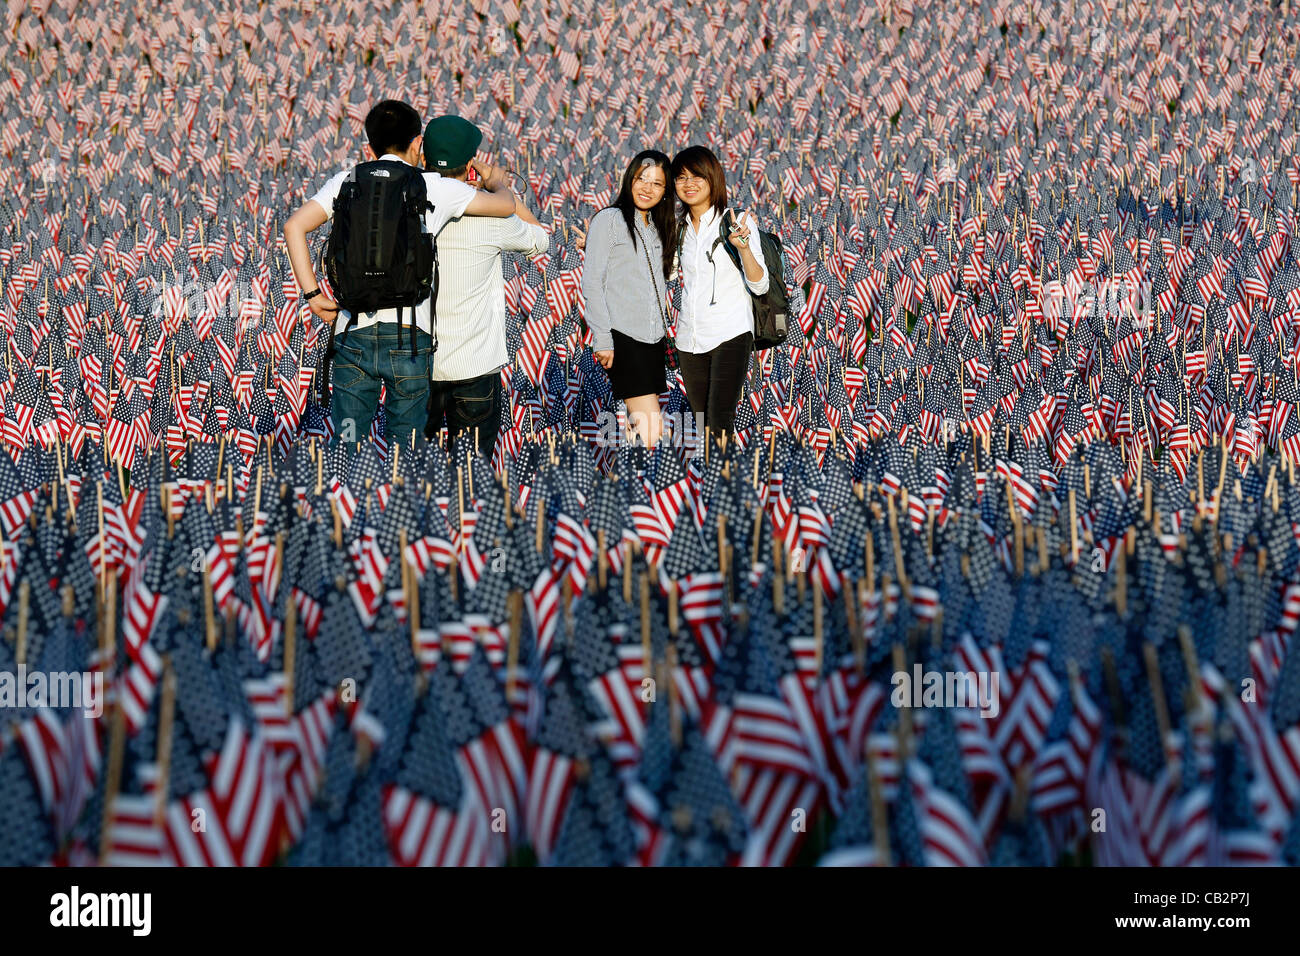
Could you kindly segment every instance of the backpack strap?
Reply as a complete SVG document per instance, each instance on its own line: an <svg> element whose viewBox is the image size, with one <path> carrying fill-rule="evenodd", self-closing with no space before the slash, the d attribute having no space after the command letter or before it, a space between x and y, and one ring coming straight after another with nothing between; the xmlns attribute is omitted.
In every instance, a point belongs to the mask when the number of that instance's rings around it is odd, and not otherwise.
<svg viewBox="0 0 1300 956"><path fill-rule="evenodd" d="M740 271L743 279L745 278L744 269L739 252L728 240L728 231L725 215L719 218L719 237L714 241L713 248L716 248L719 243L723 244L729 256L733 262Z"/></svg>
<svg viewBox="0 0 1300 956"><path fill-rule="evenodd" d="M338 339L339 344L345 344L347 336L349 332L357 322L357 311L354 309L349 311L349 316L343 331ZM334 340L334 325L332 322L330 327L331 333L331 349L333 348Z"/></svg>

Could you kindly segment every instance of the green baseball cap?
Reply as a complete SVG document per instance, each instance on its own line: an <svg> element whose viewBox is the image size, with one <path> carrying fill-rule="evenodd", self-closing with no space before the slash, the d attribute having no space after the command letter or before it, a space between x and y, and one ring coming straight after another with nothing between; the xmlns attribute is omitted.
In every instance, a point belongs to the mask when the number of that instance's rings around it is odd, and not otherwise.
<svg viewBox="0 0 1300 956"><path fill-rule="evenodd" d="M473 159L484 136L478 127L464 118L454 115L443 115L430 120L424 132L423 147L426 167L434 170L459 168Z"/></svg>

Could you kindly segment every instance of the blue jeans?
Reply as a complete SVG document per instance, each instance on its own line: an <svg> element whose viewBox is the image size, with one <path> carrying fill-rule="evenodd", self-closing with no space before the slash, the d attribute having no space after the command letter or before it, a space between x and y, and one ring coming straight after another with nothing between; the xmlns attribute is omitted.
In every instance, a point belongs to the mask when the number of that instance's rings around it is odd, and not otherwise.
<svg viewBox="0 0 1300 956"><path fill-rule="evenodd" d="M377 412L381 384L386 386L387 436L389 441L408 442L412 432L421 431L425 422L432 363L432 340L429 334L417 330L415 352L410 349L410 328L402 330L401 344L408 347L399 349L398 326L386 323L354 330L336 338L331 375L331 416L336 440L365 441Z"/></svg>

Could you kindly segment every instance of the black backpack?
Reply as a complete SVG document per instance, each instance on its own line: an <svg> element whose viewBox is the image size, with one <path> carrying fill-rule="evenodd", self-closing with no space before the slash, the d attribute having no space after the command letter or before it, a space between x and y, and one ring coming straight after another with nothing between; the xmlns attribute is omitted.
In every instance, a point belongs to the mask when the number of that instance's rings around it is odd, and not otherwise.
<svg viewBox="0 0 1300 956"><path fill-rule="evenodd" d="M424 176L419 168L394 160L380 160L359 164L342 185L334 203L332 227L324 253L326 275L340 306L352 314L341 336L345 339L359 313L397 307L399 314L399 348L402 309L411 309L411 344L414 349L415 305L430 297L437 280L437 254L433 236L423 231L423 213L432 207L428 201ZM322 398L328 395L328 360L334 349L334 327L331 323Z"/></svg>
<svg viewBox="0 0 1300 956"><path fill-rule="evenodd" d="M763 350L784 344L787 338L789 302L784 275L784 261L782 244L778 236L768 231L759 231L761 251L769 277L768 290L761 295L750 294L753 301L754 321L754 349ZM728 240L730 228L728 218L724 216L719 223L719 238L714 242L714 247L721 243L738 269L745 275L739 252Z"/></svg>

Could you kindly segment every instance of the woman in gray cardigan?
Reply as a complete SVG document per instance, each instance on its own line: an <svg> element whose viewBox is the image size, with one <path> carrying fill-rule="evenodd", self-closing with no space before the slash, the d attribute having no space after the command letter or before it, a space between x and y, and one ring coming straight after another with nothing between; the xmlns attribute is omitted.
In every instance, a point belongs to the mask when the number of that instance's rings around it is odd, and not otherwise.
<svg viewBox="0 0 1300 956"><path fill-rule="evenodd" d="M585 302L585 320L592 333L594 359L609 372L614 397L626 402L629 426L652 448L662 433L658 394L666 390L665 357L667 327L667 282L675 249L673 205L668 186L670 159L660 151L646 150L637 154L626 169L616 201L593 217L586 235L582 285Z"/></svg>

